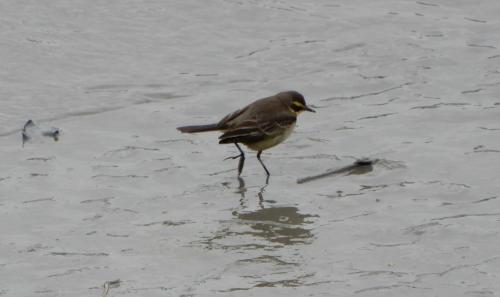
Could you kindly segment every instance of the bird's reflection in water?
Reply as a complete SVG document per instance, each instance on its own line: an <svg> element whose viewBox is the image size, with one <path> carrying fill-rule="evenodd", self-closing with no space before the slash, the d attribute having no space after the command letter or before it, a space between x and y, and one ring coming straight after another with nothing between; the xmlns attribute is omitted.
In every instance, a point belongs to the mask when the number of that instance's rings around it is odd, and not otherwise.
<svg viewBox="0 0 500 297"><path fill-rule="evenodd" d="M285 245L290 245L300 243L308 243L312 236L311 230L301 227L308 223L306 219L312 215L300 214L296 207L268 207L249 212L233 213L241 223L247 224L252 230L240 234L248 234L268 241L274 243L279 243Z"/></svg>
<svg viewBox="0 0 500 297"><path fill-rule="evenodd" d="M241 198L240 199L240 207L242 208L246 208L245 204L246 200L245 194L248 190L245 183L244 179L242 177L238 177L238 182L239 184L236 193L240 194ZM267 176L267 177L264 184L259 188L259 193L258 191L257 195L259 199L259 206L264 209L264 202L272 203L276 202L272 200L264 201L264 197L263 194L265 190L265 189L269 184L269 176Z"/></svg>
<svg viewBox="0 0 500 297"><path fill-rule="evenodd" d="M240 177L238 180L238 186L236 191L240 196L239 207L231 213L234 215L232 220L221 222L221 229L216 232L204 241L208 248L237 249L270 249L279 248L287 245L304 244L308 244L313 240L313 235L311 231L307 226L310 222L308 219L316 215L304 214L300 213L298 207L288 206L277 206L275 201L265 199L265 190L269 183L268 179L259 189L256 196L249 194L249 189L246 187L244 179ZM252 204L253 202L257 202L258 206L254 210L250 210L248 204ZM257 198L257 201L251 200Z"/></svg>

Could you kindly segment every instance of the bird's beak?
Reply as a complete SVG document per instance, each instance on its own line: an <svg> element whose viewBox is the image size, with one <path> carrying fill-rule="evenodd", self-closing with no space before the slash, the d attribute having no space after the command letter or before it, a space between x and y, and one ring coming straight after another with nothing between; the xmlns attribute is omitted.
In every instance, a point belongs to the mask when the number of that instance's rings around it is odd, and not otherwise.
<svg viewBox="0 0 500 297"><path fill-rule="evenodd" d="M312 112L317 112L311 108L310 107L306 105L305 107L304 105L304 109L307 111Z"/></svg>

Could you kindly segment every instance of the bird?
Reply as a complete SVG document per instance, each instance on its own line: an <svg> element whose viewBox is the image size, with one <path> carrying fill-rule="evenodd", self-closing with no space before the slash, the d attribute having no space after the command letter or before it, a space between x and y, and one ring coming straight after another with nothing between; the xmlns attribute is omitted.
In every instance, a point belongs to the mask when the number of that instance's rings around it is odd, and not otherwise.
<svg viewBox="0 0 500 297"><path fill-rule="evenodd" d="M219 131L223 133L219 136L219 144L234 144L237 148L240 154L226 159L235 159L239 158L238 169L238 178L241 174L245 160L245 154L239 144L243 144L251 150L257 151L257 158L264 169L268 178L271 174L261 159L262 152L281 143L288 138L294 129L297 120L297 116L304 111L315 112L312 108L307 105L303 95L296 91L291 91L280 92L274 95L257 100L240 109L228 114L217 123L202 125L193 125L177 127L177 130L183 133L193 133L215 131Z"/></svg>

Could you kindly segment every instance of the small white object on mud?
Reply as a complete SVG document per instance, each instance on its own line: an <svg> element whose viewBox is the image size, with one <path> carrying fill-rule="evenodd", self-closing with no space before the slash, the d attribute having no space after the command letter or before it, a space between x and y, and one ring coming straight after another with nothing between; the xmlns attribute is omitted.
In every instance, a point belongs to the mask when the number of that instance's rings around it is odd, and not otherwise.
<svg viewBox="0 0 500 297"><path fill-rule="evenodd" d="M44 138L51 138L55 141L58 141L60 136L60 129L53 127L42 127L35 124L32 120L28 120L25 124L22 131L22 144L24 148L25 142L43 142Z"/></svg>

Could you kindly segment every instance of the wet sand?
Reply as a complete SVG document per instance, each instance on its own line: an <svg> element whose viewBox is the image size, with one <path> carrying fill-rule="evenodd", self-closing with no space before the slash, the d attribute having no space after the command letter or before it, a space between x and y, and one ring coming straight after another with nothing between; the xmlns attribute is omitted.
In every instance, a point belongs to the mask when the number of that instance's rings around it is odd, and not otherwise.
<svg viewBox="0 0 500 297"><path fill-rule="evenodd" d="M119 286L109 286L108 296L495 296L499 290L500 158L500 101L499 2L491 0L479 4L465 1L339 1L284 1L218 1L207 7L195 1L143 2L123 1L98 3L91 9L85 1L54 1L50 3L3 1L0 56L2 84L0 98L0 296L102 296L104 282L120 280ZM217 133L187 135L176 132L175 126L212 122L255 99L286 89L298 89L318 113L301 115L295 132L285 143L262 155L272 175L268 183L255 155L249 153L241 180L236 177L237 160L222 160L237 153L235 147L217 145ZM28 118L62 130L60 142L28 143L22 148L20 130ZM378 160L370 170L333 175L298 185L297 180L347 166L363 156Z"/></svg>

